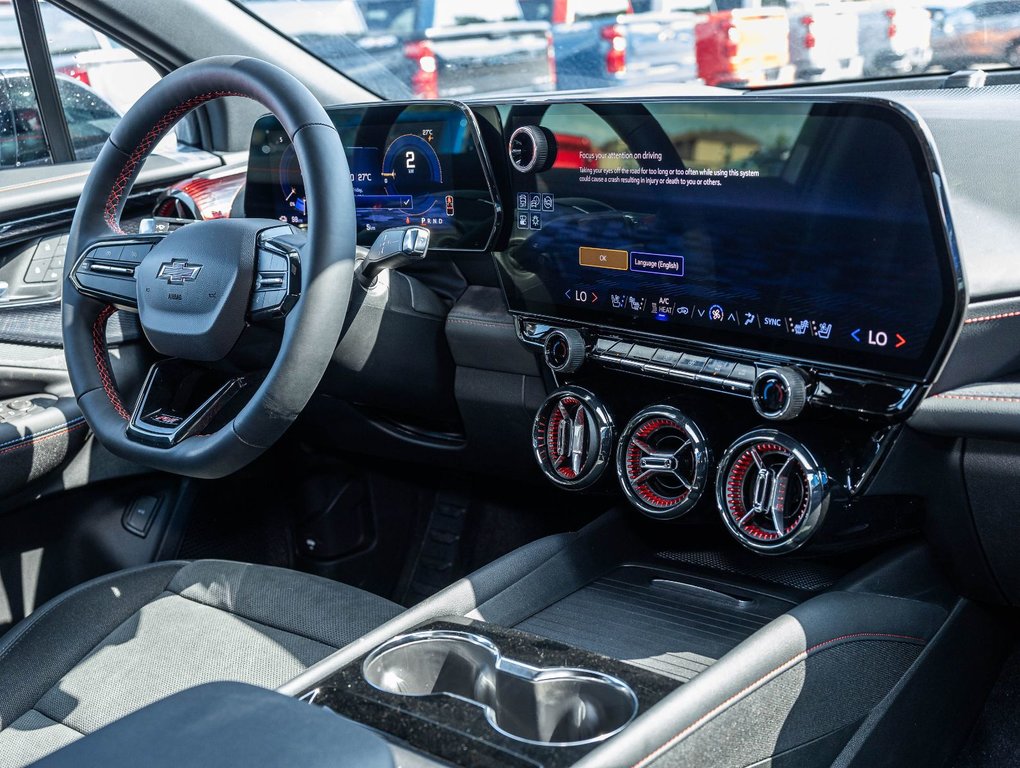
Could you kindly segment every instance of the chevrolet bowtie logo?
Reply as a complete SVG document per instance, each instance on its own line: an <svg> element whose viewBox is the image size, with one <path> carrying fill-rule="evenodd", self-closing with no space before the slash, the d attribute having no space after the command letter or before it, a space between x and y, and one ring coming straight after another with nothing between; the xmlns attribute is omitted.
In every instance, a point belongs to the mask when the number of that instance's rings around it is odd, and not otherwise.
<svg viewBox="0 0 1020 768"><path fill-rule="evenodd" d="M190 264L184 259L174 259L169 262L162 264L157 274L157 279L165 279L169 285L182 285L186 282L196 280L203 265Z"/></svg>

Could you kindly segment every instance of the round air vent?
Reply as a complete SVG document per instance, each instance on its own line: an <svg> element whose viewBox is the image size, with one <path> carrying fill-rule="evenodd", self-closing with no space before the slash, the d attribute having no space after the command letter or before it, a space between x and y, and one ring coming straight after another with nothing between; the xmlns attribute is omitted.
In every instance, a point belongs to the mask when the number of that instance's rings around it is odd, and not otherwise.
<svg viewBox="0 0 1020 768"><path fill-rule="evenodd" d="M803 545L821 525L829 500L827 475L803 445L787 435L771 430L760 430L743 435L725 453L719 467L716 492L719 510L728 529L738 541L754 551L770 554L780 554L792 551Z"/></svg>
<svg viewBox="0 0 1020 768"><path fill-rule="evenodd" d="M589 486L599 478L605 469L612 451L614 431L612 420L608 410L592 393L578 387L565 387L554 392L544 403L537 413L533 428L533 450L543 472L556 484L568 489L581 489Z"/></svg>
<svg viewBox="0 0 1020 768"><path fill-rule="evenodd" d="M697 503L706 487L711 456L709 448L698 426L677 409L669 406L652 406L641 411L632 419L621 436L617 459L617 473L624 491L631 503L644 513L655 518L672 519L685 514Z"/></svg>
<svg viewBox="0 0 1020 768"><path fill-rule="evenodd" d="M508 148L510 161L513 167L522 174L537 173L548 169L555 154L554 150L549 141L549 135L542 127L529 125L517 128L511 135Z"/></svg>

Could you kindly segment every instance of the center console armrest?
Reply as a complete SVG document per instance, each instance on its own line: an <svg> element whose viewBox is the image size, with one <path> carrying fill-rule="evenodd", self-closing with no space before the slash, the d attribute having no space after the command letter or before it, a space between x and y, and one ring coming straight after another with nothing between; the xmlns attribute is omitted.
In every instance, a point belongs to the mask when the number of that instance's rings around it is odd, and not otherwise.
<svg viewBox="0 0 1020 768"><path fill-rule="evenodd" d="M393 768L394 762L388 743L366 729L327 710L268 690L239 683L211 683L182 692L142 709L75 742L34 764L34 768L134 768L142 764L151 768L185 768L207 766L222 768L253 768L290 765L305 768L341 768L345 765L360 768Z"/></svg>

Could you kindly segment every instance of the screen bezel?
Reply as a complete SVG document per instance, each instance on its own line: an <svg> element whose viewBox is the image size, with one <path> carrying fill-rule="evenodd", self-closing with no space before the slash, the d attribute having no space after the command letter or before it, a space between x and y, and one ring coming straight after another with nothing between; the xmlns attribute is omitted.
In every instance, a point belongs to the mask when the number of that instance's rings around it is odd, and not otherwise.
<svg viewBox="0 0 1020 768"><path fill-rule="evenodd" d="M673 333L656 332L627 318L583 307L534 302L526 304L505 262L513 256L512 246L494 254L499 277L511 313L550 323L566 322L617 334L682 344L711 351L728 351L770 360L795 362L832 370L929 384L935 379L960 330L967 294L945 194L942 169L926 126L915 113L895 102L868 97L756 96L738 101L742 112L754 106L788 105L792 102L806 103L830 110L830 117L856 116L886 121L903 137L913 160L932 234L942 285L942 303L934 321L931 333L919 357L901 360L890 356L840 348L824 349L810 344L796 343L784 337L771 338L691 325L678 326ZM733 103L730 98L709 97L667 98L653 99L590 99L535 103L520 102L511 106L504 119L504 140L521 124L534 123L551 103L570 103L586 106L669 103L685 104L704 103L718 107ZM523 189L516 183L527 177L511 172L510 199Z"/></svg>
<svg viewBox="0 0 1020 768"><path fill-rule="evenodd" d="M326 107L327 112L336 129L352 130L352 118L361 113L361 121L371 112L390 112L399 115L408 107L446 107L456 111L466 119L478 161L479 176L468 184L458 185L486 195L493 212L492 226L484 243L469 247L451 247L447 245L435 245L430 249L434 251L457 253L486 253L490 251L503 222L503 208L484 140L475 113L462 102L441 99L424 101L390 101ZM283 130L279 121L273 114L265 114L256 121L249 144L249 155L244 204L246 217L272 217L273 209L271 198L273 184L252 183L252 170L254 166L264 172L261 153L256 151L256 137L261 130ZM376 125L384 121L374 119Z"/></svg>

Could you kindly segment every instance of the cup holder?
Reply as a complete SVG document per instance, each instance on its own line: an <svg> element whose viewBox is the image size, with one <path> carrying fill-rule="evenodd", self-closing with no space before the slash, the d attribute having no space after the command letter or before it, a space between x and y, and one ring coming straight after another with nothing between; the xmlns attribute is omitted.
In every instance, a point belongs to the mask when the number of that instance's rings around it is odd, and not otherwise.
<svg viewBox="0 0 1020 768"><path fill-rule="evenodd" d="M394 638L373 651L363 663L363 675L368 683L381 691L406 696L447 695L481 707L490 725L499 732L518 741L547 746L575 746L601 741L621 731L635 716L638 706L637 697L629 686L617 678L590 670L566 668L538 668L503 657L497 647L487 639L470 633L443 630L414 633Z"/></svg>

